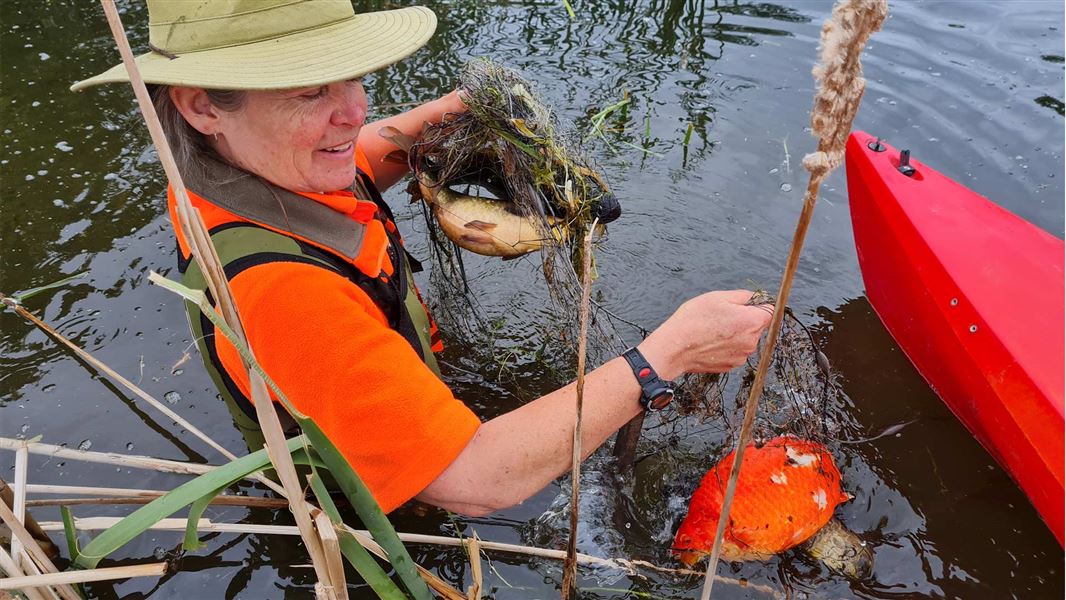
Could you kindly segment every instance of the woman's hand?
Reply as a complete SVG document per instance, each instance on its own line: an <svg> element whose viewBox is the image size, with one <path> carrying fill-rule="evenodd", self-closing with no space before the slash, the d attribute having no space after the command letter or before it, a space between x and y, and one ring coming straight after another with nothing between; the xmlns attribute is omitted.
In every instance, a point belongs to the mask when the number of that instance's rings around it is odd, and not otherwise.
<svg viewBox="0 0 1066 600"><path fill-rule="evenodd" d="M640 344L640 350L663 378L673 379L684 373L709 373L724 372L744 364L747 358L757 347L759 338L771 321L773 310L772 305L747 306L754 293L744 290L708 292L682 304L673 315Z"/></svg>
<svg viewBox="0 0 1066 600"><path fill-rule="evenodd" d="M409 172L407 165L392 161L384 161L383 158L397 149L396 145L380 136L379 131L387 125L414 139L421 135L424 123L437 123L445 119L446 115L466 112L468 108L461 98L462 90L455 90L439 98L424 103L400 114L364 125L357 142L361 150L365 153L374 173L376 187L383 191L395 183Z"/></svg>
<svg viewBox="0 0 1066 600"><path fill-rule="evenodd" d="M440 104L441 118L445 118L449 114L460 114L468 111L468 106L464 100L469 97L468 93L461 89L457 89L444 96L435 101Z"/></svg>

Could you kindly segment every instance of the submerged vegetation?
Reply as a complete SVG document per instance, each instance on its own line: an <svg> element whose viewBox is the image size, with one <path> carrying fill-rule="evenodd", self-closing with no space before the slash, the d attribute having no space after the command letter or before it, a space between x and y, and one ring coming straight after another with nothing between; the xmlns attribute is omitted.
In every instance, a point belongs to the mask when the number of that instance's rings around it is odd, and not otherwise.
<svg viewBox="0 0 1066 600"><path fill-rule="evenodd" d="M545 264L553 262L561 249L570 256L570 270L577 274L581 269L582 242L590 229L617 219L621 210L604 177L581 148L581 140L561 127L553 111L539 98L533 85L513 70L483 58L468 62L458 84L468 111L436 124L426 124L418 140L411 140L386 132L401 149L415 176L408 191L431 207L437 227L455 244L480 254L512 258L543 249ZM544 269L549 285L556 283L553 269ZM565 281L576 285L577 277Z"/></svg>

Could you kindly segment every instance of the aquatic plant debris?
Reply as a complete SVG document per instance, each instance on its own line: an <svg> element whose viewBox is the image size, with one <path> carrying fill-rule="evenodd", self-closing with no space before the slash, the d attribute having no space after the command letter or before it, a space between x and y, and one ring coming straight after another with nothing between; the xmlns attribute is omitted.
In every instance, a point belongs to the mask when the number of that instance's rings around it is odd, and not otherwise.
<svg viewBox="0 0 1066 600"><path fill-rule="evenodd" d="M712 591L724 534L743 461L744 451L751 438L753 423L782 322L796 268L822 180L841 161L848 136L865 88L860 59L862 50L870 36L880 28L888 12L887 0L841 0L823 26L821 38L822 51L820 63L814 67L813 74L819 85L812 112L812 131L819 139L818 150L804 158L804 166L811 174L804 202L786 265L774 313L745 409L745 415L737 445L701 595L702 600L709 600Z"/></svg>
<svg viewBox="0 0 1066 600"><path fill-rule="evenodd" d="M596 217L604 224L619 217L620 209L606 182L573 133L563 129L554 113L538 96L533 85L515 71L485 59L475 59L466 65L458 83L469 111L426 126L416 141L386 130L381 133L405 151L416 182L408 188L412 195L432 206L439 226L450 239L464 248L482 254L511 258L544 248L551 254L568 244L573 252L572 263L575 270L580 270L581 241ZM469 188L485 189L494 197L469 195ZM504 229L524 227L524 232L507 235Z"/></svg>

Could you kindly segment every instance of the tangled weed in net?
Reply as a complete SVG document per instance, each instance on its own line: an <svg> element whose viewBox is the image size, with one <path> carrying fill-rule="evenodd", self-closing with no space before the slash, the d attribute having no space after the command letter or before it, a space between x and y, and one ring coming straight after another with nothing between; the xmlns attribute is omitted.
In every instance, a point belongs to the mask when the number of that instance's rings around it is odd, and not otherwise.
<svg viewBox="0 0 1066 600"><path fill-rule="evenodd" d="M543 276L559 322L562 341L575 348L580 289L583 241L595 224L615 219L620 212L619 205L573 130L562 126L553 111L540 99L533 85L515 71L481 58L466 65L459 82L468 111L425 126L419 139L406 143L406 159L416 178L408 190L423 206L446 297L441 302L463 314L467 327L477 320L477 299L470 299L470 276L458 247L472 249L493 246L492 255L514 258L539 249ZM609 318L594 318L589 348L608 348L616 338ZM523 239L520 249L505 233L501 222L527 224L533 239ZM445 230L441 212L444 201L471 209ZM492 214L496 219L469 215Z"/></svg>
<svg viewBox="0 0 1066 600"><path fill-rule="evenodd" d="M836 409L844 398L828 360L819 348L812 331L787 307L754 426L754 440L764 440L783 435L791 435L827 444L836 441L844 424L838 421ZM700 421L722 423L732 441L739 430L743 407L750 392L762 348L750 356L745 366L729 374L688 376L679 387L678 409L679 415L699 417ZM749 304L773 303L773 298L759 291ZM724 399L731 394L735 400L730 404Z"/></svg>

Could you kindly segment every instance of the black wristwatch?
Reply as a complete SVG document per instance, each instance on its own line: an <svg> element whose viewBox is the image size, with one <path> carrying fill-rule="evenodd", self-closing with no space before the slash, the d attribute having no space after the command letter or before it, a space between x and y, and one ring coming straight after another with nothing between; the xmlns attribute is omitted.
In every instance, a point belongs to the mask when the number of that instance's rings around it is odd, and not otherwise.
<svg viewBox="0 0 1066 600"><path fill-rule="evenodd" d="M655 411L663 409L672 401L674 394L674 387L672 383L661 379L645 358L635 346L625 351L622 355L631 367L633 373L641 387L640 403L646 410Z"/></svg>

